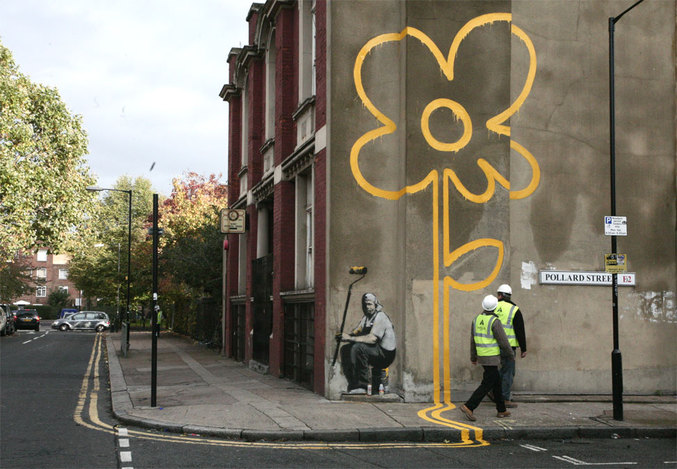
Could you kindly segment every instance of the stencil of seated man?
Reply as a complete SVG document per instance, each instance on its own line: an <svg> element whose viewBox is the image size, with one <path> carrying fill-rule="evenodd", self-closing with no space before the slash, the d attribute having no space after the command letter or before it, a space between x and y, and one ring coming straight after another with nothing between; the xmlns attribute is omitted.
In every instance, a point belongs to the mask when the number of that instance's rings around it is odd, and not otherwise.
<svg viewBox="0 0 677 469"><path fill-rule="evenodd" d="M348 393L353 394L366 394L370 378L369 366L378 371L388 368L395 359L396 351L396 339L393 324L375 295L371 293L365 293L362 297L362 304L363 316L356 328L350 333L342 333L341 342L347 342L341 349L341 363L343 372L348 381Z"/></svg>

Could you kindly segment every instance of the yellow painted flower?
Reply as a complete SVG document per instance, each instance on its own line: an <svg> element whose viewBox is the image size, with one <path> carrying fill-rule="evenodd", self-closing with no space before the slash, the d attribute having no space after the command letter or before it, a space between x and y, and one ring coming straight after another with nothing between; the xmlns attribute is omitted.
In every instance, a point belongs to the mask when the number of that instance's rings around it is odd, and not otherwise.
<svg viewBox="0 0 677 469"><path fill-rule="evenodd" d="M365 133L353 143L350 155L350 167L354 178L361 188L373 196L396 201L406 194L414 194L430 186L432 190L433 283L433 326L432 330L434 406L420 411L419 416L427 421L463 430L464 441L482 441L481 429L441 417L442 413L455 407L450 400L451 381L449 343L450 289L472 291L487 287L497 276L503 263L504 245L500 239L482 238L471 241L451 251L450 244L449 200L452 185L465 199L478 204L487 203L494 195L497 183L510 192L510 199L522 199L532 194L539 185L540 169L533 155L523 146L511 139L510 147L525 159L531 170L531 179L525 188L513 190L509 181L484 158L477 158L477 164L486 177L487 183L484 192L474 193L467 188L452 168L443 168L441 191L439 186L440 173L434 168L419 181L396 190L385 189L370 182L359 167L362 148L379 138L394 133L397 128L396 124L372 103L363 86L362 71L365 60L376 47L401 41L406 38L414 38L424 45L437 63L443 76L450 82L454 80L454 64L462 41L476 29L498 22L510 23L511 34L519 38L526 48L529 56L528 72L521 92L508 108L486 120L485 125L490 133L510 138L510 127L504 123L518 111L528 97L535 78L537 64L535 50L530 39L523 30L511 23L512 18L510 13L493 13L476 17L464 25L455 36L446 57L428 36L416 28L406 27L399 33L382 34L370 40L362 47L355 60L353 75L356 91L366 109L380 122L380 126ZM431 148L440 152L457 153L471 142L473 125L470 115L461 104L447 97L432 100L424 106L420 120L420 126L424 139ZM443 280L443 306L441 312L439 302L440 259L439 250L439 201L440 191L443 199L443 265L449 268L462 256L480 248L495 248L497 252L495 267L483 280L463 284L447 275ZM456 141L442 141L434 136L430 129L430 116L439 109L450 110L464 128ZM443 405L440 394L441 382L444 388ZM440 380L440 363L444 371L443 381ZM442 345L439 338L440 325L442 329ZM470 438L470 431L474 431L475 438Z"/></svg>

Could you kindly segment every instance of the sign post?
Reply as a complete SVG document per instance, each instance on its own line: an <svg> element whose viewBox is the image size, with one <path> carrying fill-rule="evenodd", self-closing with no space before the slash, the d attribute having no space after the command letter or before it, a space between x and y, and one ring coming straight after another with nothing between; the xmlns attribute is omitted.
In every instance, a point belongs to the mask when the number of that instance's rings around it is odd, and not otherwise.
<svg viewBox="0 0 677 469"><path fill-rule="evenodd" d="M628 12L645 0L638 0L617 16L608 18L609 46L609 91L610 137L610 184L611 218L616 216L615 171L615 83L614 40L615 24ZM613 332L614 348L612 352L612 376L613 398L613 419L623 421L622 386L623 388L621 352L619 348L618 335L617 274L613 274L613 295L612 299L613 305ZM616 235L612 235L612 253L616 253Z"/></svg>

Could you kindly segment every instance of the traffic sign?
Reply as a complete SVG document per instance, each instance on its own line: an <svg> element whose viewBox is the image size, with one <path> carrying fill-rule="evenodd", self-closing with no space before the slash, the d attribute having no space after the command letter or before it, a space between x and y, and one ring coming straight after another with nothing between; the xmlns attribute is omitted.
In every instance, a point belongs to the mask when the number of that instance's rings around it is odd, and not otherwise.
<svg viewBox="0 0 677 469"><path fill-rule="evenodd" d="M616 236L627 236L627 218L624 216L605 216L604 219L605 235Z"/></svg>

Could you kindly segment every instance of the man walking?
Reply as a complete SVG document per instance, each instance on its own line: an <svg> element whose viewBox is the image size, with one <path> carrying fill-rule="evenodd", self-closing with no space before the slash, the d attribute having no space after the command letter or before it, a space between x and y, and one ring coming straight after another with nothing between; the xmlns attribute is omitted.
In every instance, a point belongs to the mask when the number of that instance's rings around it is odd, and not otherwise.
<svg viewBox="0 0 677 469"><path fill-rule="evenodd" d="M501 284L497 290L498 304L495 311L503 326L512 350L516 353L516 348L519 347L521 351L521 358L525 357L527 353L526 337L523 318L520 308L511 300L512 290L510 286L506 284ZM516 371L516 365L515 360L508 360L501 356L501 367L500 372L502 385L501 387L502 397L507 408L514 408L518 405L512 401L511 393L511 389ZM492 398L492 394L488 397Z"/></svg>
<svg viewBox="0 0 677 469"><path fill-rule="evenodd" d="M507 360L514 360L514 354L502 325L494 313L499 300L493 295L487 295L482 302L483 312L473 320L471 328L471 338L470 357L473 365L480 363L484 369L483 379L479 386L473 393L468 401L459 408L469 421L475 421L474 411L490 390L499 398L495 400L498 418L503 418L512 415L506 409L505 404L501 396L501 380L498 368L501 361L501 357L505 356Z"/></svg>

